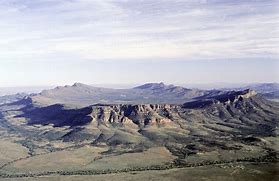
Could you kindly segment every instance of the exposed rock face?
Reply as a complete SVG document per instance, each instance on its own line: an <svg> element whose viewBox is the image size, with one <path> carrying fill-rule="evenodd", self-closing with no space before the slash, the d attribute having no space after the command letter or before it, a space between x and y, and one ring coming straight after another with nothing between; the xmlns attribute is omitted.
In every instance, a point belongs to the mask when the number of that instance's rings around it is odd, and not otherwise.
<svg viewBox="0 0 279 181"><path fill-rule="evenodd" d="M58 104L50 106L39 108L41 107L27 107L24 109L24 117L29 118L29 124L52 124L55 126L82 126L87 124L91 122L97 122L96 125L103 124L107 126L115 125L123 125L128 124L133 126L142 127L149 124L155 125L156 123L161 124L166 124L171 122L167 117L169 113L167 112L181 106L173 105L160 105L156 104L150 105L151 104L137 105L96 105L79 109L66 109L63 105Z"/></svg>
<svg viewBox="0 0 279 181"><path fill-rule="evenodd" d="M243 94L239 96L246 98L247 98L257 95L257 92L253 90L248 89L242 92L244 93Z"/></svg>
<svg viewBox="0 0 279 181"><path fill-rule="evenodd" d="M228 88L223 90L241 90L250 89L255 91L259 94L265 98L274 100L278 100L279 98L279 84L277 83L260 83L256 84L251 84L243 87L233 88Z"/></svg>
<svg viewBox="0 0 279 181"><path fill-rule="evenodd" d="M198 99L197 101L189 102L186 103L182 106L185 108L203 108L207 106L209 106L213 104L221 104L219 103L228 104L235 104L240 101L243 101L243 99L248 99L253 97L257 95L258 94L254 91L249 89L242 91L230 91L219 95L209 96L203 96L202 99Z"/></svg>

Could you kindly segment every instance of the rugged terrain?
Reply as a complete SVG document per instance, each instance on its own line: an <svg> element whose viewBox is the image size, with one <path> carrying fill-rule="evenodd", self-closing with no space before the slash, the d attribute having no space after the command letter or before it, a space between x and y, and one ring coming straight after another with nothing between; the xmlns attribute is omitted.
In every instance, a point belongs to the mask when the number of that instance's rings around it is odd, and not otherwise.
<svg viewBox="0 0 279 181"><path fill-rule="evenodd" d="M254 90L259 94L263 96L264 98L276 101L278 102L279 98L279 84L277 83L259 83L255 84L248 84L248 85L236 88L228 88L224 90L242 90L249 89Z"/></svg>
<svg viewBox="0 0 279 181"><path fill-rule="evenodd" d="M266 162L274 164L272 174L263 176L267 178L276 177L279 146L278 134L279 104L265 99L254 91L248 89L239 91L211 91L189 90L184 88L159 84L147 84L132 89L137 91L149 92L149 103L140 103L132 97L134 104L114 103L105 104L97 98L93 101L81 95L95 95L95 88L83 88L87 86L77 84L69 87L62 87L46 91L36 95L27 96L20 100L0 106L0 143L1 147L0 154L0 179L23 177L41 178L50 176L75 175L123 174L130 173L141 174L138 172L155 173L151 170L164 170L170 174L179 172L183 167L188 174L187 167L208 166L203 169L223 170L229 175L225 168L230 168L229 173L236 170L249 169L259 169L248 164ZM170 100L171 96L187 100L182 103L160 103L152 102L156 94L162 102ZM80 108L82 99L91 101L82 101L86 106ZM60 98L54 103L55 97ZM108 91L104 89L99 92ZM112 96L117 97L118 93Z"/></svg>
<svg viewBox="0 0 279 181"><path fill-rule="evenodd" d="M16 94L8 95L0 96L0 105L3 104L5 104L15 102L20 100L29 95L25 93L18 93Z"/></svg>

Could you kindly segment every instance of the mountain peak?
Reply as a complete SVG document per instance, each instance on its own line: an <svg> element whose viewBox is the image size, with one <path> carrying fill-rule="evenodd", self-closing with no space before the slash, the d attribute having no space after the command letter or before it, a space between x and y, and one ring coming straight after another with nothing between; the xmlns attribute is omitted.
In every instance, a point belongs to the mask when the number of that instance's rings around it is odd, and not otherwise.
<svg viewBox="0 0 279 181"><path fill-rule="evenodd" d="M249 89L248 89L241 91L239 95L240 96L244 97L245 98L253 97L253 96L257 95L257 92L253 90Z"/></svg>
<svg viewBox="0 0 279 181"><path fill-rule="evenodd" d="M147 83L136 87L133 89L158 89L167 87L172 86L174 85L167 85L162 82L159 83Z"/></svg>
<svg viewBox="0 0 279 181"><path fill-rule="evenodd" d="M81 83L77 82L72 85L74 87L79 87L88 86L88 85Z"/></svg>

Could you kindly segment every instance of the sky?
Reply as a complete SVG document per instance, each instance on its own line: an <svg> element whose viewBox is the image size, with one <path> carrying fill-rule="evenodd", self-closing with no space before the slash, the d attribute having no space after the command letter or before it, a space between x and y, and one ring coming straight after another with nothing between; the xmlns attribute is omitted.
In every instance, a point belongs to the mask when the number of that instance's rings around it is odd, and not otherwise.
<svg viewBox="0 0 279 181"><path fill-rule="evenodd" d="M89 84L133 84L149 82L162 82L178 84L203 84L224 82L231 83L279 82L279 0L273 0L58 0L0 0L0 87L11 86L31 86L72 84L77 81Z"/></svg>

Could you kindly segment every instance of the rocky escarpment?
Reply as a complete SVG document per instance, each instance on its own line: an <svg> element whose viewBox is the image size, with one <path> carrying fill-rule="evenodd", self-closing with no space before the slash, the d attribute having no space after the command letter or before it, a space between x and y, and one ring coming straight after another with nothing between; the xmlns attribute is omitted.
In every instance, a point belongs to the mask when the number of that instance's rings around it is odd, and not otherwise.
<svg viewBox="0 0 279 181"><path fill-rule="evenodd" d="M164 104L163 105L155 104L131 105L95 105L87 107L80 109L69 109L60 104L56 104L51 106L43 107L38 107L30 106L23 109L24 114L19 115L28 119L28 124L52 124L55 126L82 126L91 123L96 125L103 124L107 126L128 125L135 127L142 127L146 125L157 124L163 124L170 123L169 115L171 110L179 108L181 106Z"/></svg>
<svg viewBox="0 0 279 181"><path fill-rule="evenodd" d="M178 108L178 106L173 105L169 105L163 104L165 105L151 104L145 104L143 105L123 105L101 106L93 106L92 109L93 110L91 114L90 115L92 118L93 123L95 121L99 123L102 122L106 124L108 124L107 123L116 125L118 124L123 125L136 126L140 128L141 128L147 125L164 125L171 124L172 122L168 117L170 113L168 112L176 108Z"/></svg>
<svg viewBox="0 0 279 181"><path fill-rule="evenodd" d="M135 105L125 104L117 104L111 105L99 104L79 109L71 109L59 104L43 107L36 107L31 104L22 109L23 113L18 117L23 117L28 120L29 125L39 124L44 125L50 124L56 127L69 126L73 129L77 127L87 129L98 129L102 128L111 129L130 129L138 132L145 133L146 129L158 129L162 134L165 130L159 130L161 128L175 129L175 132L167 136L173 135L177 140L177 134L180 132L188 132L198 134L235 134L248 134L269 135L274 134L278 121L278 105L259 96L254 91L247 90L243 91L234 91L219 95L210 97L206 99L186 103L182 105L158 104L139 104Z"/></svg>
<svg viewBox="0 0 279 181"><path fill-rule="evenodd" d="M213 104L222 104L226 105L235 104L242 102L245 98L246 100L253 97L257 95L257 94L255 91L248 89L241 91L232 91L226 92L218 95L208 96L204 96L196 99L199 99L196 101L188 102L184 104L183 105L184 108L194 109L195 108L203 108L209 106Z"/></svg>
<svg viewBox="0 0 279 181"><path fill-rule="evenodd" d="M22 99L26 96L28 96L28 94L24 93L16 93L18 94L8 95L0 96L0 105L2 104L6 104L18 101Z"/></svg>

